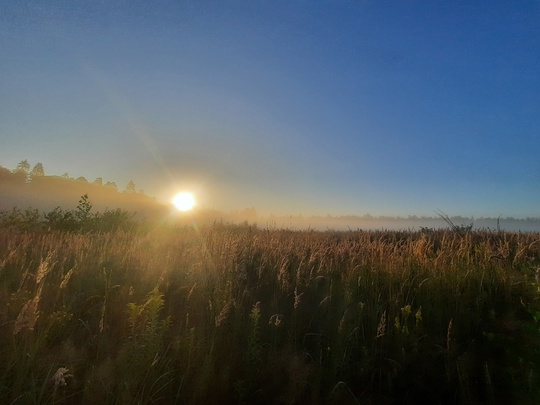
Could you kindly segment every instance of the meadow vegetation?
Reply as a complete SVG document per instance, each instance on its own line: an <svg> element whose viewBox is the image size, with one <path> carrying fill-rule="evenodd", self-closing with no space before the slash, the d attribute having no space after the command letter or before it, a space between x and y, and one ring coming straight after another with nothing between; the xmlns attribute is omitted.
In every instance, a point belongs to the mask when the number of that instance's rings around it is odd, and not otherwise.
<svg viewBox="0 0 540 405"><path fill-rule="evenodd" d="M540 263L540 234L469 230L460 234L452 230L312 232L216 224L204 227L142 226L131 221L128 214L117 210L107 217L92 215L87 200L82 198L77 209L44 216L13 212L4 213L0 222L0 323L0 402L7 404L175 404L232 403L249 404L540 403L540 290L533 276Z"/></svg>

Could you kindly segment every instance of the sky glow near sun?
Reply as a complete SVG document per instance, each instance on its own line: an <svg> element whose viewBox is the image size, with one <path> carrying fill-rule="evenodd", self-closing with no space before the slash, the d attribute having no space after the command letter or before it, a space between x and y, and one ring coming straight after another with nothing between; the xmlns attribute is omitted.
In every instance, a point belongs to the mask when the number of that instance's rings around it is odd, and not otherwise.
<svg viewBox="0 0 540 405"><path fill-rule="evenodd" d="M172 202L176 209L183 212L193 209L196 204L195 198L192 193L188 192L180 192L174 196Z"/></svg>
<svg viewBox="0 0 540 405"><path fill-rule="evenodd" d="M148 195L172 206L173 191L191 191L197 197L197 208L229 212L255 206L258 215L432 215L437 208L453 215L539 217L540 169L537 153L540 148L540 82L538 78L540 29L540 2L451 2L339 2L324 0L309 5L304 2L257 2L249 7L243 2L191 2L186 0L153 2L54 1L41 7L40 2L3 2L0 14L0 95L0 165L12 171L21 160L44 164L46 175L63 175L115 182L121 192L131 180Z"/></svg>

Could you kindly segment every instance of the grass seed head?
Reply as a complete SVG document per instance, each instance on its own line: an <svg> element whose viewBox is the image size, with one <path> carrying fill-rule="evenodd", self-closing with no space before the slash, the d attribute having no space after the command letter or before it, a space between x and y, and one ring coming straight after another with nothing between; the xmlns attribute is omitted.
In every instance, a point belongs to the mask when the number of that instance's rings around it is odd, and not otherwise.
<svg viewBox="0 0 540 405"><path fill-rule="evenodd" d="M39 285L50 271L52 268L51 260L52 256L51 252L45 259L41 261L40 265L39 265L36 279L36 283Z"/></svg>
<svg viewBox="0 0 540 405"><path fill-rule="evenodd" d="M216 316L215 323L216 327L220 327L223 324L227 322L230 317L235 306L234 302L235 301L231 300L225 306L217 317Z"/></svg>
<svg viewBox="0 0 540 405"><path fill-rule="evenodd" d="M63 278L61 283L60 285L60 289L65 289L71 278L74 272L74 268L73 268L69 270Z"/></svg>
<svg viewBox="0 0 540 405"><path fill-rule="evenodd" d="M447 333L447 350L449 353L452 347L453 335L454 334L453 327L453 319L450 319L448 326Z"/></svg>
<svg viewBox="0 0 540 405"><path fill-rule="evenodd" d="M384 336L386 332L386 319L387 315L386 314L386 310L385 310L382 315L380 319L379 326L378 324L376 338L380 338Z"/></svg>
<svg viewBox="0 0 540 405"><path fill-rule="evenodd" d="M294 295L294 309L298 309L299 306L302 300L302 296L305 294L303 293L298 294L297 292L297 288L295 286Z"/></svg>
<svg viewBox="0 0 540 405"><path fill-rule="evenodd" d="M41 285L38 290L35 296L24 305L18 315L15 322L13 333L13 335L16 335L23 330L33 331L35 327L39 314L38 308L41 297L42 288L43 286Z"/></svg>

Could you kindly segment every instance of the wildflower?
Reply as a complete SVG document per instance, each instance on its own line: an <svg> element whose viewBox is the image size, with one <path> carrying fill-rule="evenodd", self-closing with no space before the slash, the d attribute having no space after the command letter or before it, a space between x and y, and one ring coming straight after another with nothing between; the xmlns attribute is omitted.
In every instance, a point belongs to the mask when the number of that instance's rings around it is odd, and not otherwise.
<svg viewBox="0 0 540 405"><path fill-rule="evenodd" d="M409 305L404 306L406 307L401 308L401 311L404 317L407 318L411 313L411 306Z"/></svg>
<svg viewBox="0 0 540 405"><path fill-rule="evenodd" d="M261 313L260 306L260 301L258 301L252 308L250 315L249 315L251 319L255 322L257 322L260 317L260 311Z"/></svg>
<svg viewBox="0 0 540 405"><path fill-rule="evenodd" d="M54 391L55 391L60 387L66 386L66 378L71 378L74 376L73 375L69 373L69 369L68 368L60 367L56 372L52 378L52 380L54 383Z"/></svg>
<svg viewBox="0 0 540 405"><path fill-rule="evenodd" d="M271 316L269 321L269 325L272 325L278 328L282 326L283 318L284 320L284 315L282 314L275 314Z"/></svg>

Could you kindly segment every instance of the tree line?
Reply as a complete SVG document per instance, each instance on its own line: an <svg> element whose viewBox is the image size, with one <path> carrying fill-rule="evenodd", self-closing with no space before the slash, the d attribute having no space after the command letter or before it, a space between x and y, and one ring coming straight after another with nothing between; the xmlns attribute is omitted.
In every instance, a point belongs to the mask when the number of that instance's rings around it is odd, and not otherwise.
<svg viewBox="0 0 540 405"><path fill-rule="evenodd" d="M30 183L38 178L46 176L43 164L39 162L32 167L30 163L26 159L19 162L13 170L6 169L0 166L0 172L1 170L6 178L10 173L18 180L28 183ZM102 177L97 177L91 184L108 187L117 191L118 191L117 183L108 181L105 184ZM124 193L137 193L136 187L135 183L131 179L126 186ZM71 178L67 172L60 177L71 180L90 183L85 177ZM141 189L137 192L140 194L144 194L144 190ZM56 175L51 177L57 177Z"/></svg>

